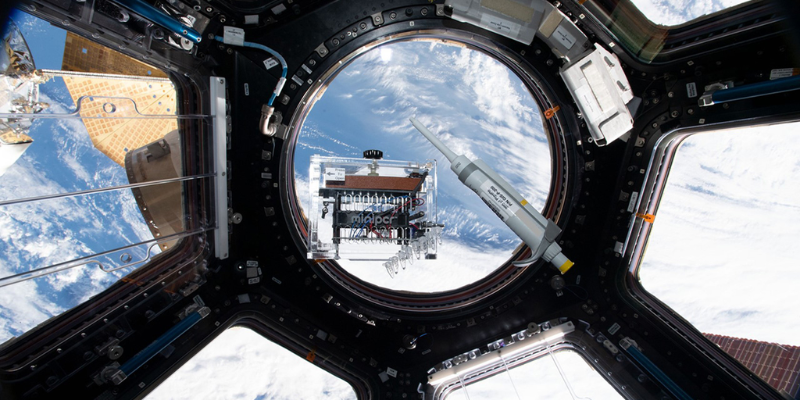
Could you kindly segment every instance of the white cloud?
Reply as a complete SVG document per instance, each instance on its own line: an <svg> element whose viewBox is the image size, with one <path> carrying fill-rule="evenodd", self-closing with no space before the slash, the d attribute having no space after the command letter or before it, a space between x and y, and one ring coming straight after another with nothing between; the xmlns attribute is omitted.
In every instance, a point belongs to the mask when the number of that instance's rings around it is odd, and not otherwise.
<svg viewBox="0 0 800 400"><path fill-rule="evenodd" d="M387 289L422 292L435 292L459 288L483 278L496 269L512 255L510 251L483 249L465 245L451 236L444 238L437 260L415 259L392 278L379 262L342 260L338 263L348 272L364 280Z"/></svg>
<svg viewBox="0 0 800 400"><path fill-rule="evenodd" d="M231 328L223 333L202 350L146 397L148 400L211 399L249 399L264 398L274 400L314 399L326 400L355 399L355 392L346 382L326 372L309 362L246 328ZM324 362L318 357L315 363Z"/></svg>
<svg viewBox="0 0 800 400"><path fill-rule="evenodd" d="M800 346L797 334L800 325L792 315L796 315L796 288L800 282L796 254L792 251L800 235L800 185L797 155L800 150L795 133L800 123L715 132L690 137L677 153L658 212L640 273L643 286L704 332Z"/></svg>
<svg viewBox="0 0 800 400"><path fill-rule="evenodd" d="M0 263L0 278L68 261L121 246L152 238L129 190L124 190L77 197L48 200L0 207L0 250L5 254ZM82 122L76 119L48 120L34 120L30 133L35 142L23 156L0 180L0 199L15 199L117 185L127 183L127 177L122 169L93 148ZM123 270L110 274L103 272L93 263L0 289L0 340L4 341L13 335L24 332L51 317L82 302L107 287L128 271ZM50 112L61 113L71 111L71 105L61 103L59 99L71 102L63 90L63 80L57 79L42 85L42 100L51 103ZM141 249L133 249L134 258L145 255ZM119 263L118 259L103 257L103 262Z"/></svg>
<svg viewBox="0 0 800 400"><path fill-rule="evenodd" d="M701 16L710 14L745 2L749 0L633 0L633 2L648 19L655 23L668 26L681 24L692 20Z"/></svg>
<svg viewBox="0 0 800 400"><path fill-rule="evenodd" d="M331 84L306 121L295 157L296 177L306 180L310 153L360 157L361 149L376 148L384 150L384 158L398 160L439 160L439 221L445 223L444 242L437 261L422 260L410 265L394 279L390 279L381 262L341 262L345 267L361 278L385 287L404 290L436 291L456 288L487 275L508 259L519 242L515 235L468 189L449 170L449 164L439 152L411 126L408 117L415 116L455 151L474 159L481 158L510 182L537 208L543 207L549 189L551 168L549 146L545 137L538 107L519 79L498 61L481 53L460 47L431 42L401 42L381 47L392 49L391 61L376 51L369 52L352 62ZM355 93L362 107L341 109L336 98L341 93Z"/></svg>

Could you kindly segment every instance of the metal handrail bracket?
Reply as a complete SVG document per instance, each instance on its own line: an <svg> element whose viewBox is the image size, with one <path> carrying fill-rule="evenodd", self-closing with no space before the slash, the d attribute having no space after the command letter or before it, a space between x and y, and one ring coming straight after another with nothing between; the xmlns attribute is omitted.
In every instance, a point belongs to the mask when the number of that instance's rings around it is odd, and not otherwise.
<svg viewBox="0 0 800 400"><path fill-rule="evenodd" d="M210 113L212 117L214 170L216 174L214 187L216 224L215 237L215 256L220 259L226 259L228 255L229 244L228 229L227 164L227 141L226 116L225 79L221 77L210 77Z"/></svg>

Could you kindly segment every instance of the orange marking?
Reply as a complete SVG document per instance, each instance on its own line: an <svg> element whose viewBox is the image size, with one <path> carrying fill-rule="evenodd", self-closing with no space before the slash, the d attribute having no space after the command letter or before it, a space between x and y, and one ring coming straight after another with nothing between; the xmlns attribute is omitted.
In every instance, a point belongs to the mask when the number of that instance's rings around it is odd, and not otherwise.
<svg viewBox="0 0 800 400"><path fill-rule="evenodd" d="M308 353L308 354L306 357L307 361L311 362L313 363L316 357L316 351L315 349Z"/></svg>
<svg viewBox="0 0 800 400"><path fill-rule="evenodd" d="M560 106L556 105L556 106L552 108L545 111L544 114L547 120L551 119L554 116L556 112L560 110Z"/></svg>
<svg viewBox="0 0 800 400"><path fill-rule="evenodd" d="M584 3L588 0L580 0L578 1L579 5L585 4Z"/></svg>
<svg viewBox="0 0 800 400"><path fill-rule="evenodd" d="M637 213L636 216L643 219L647 222L652 223L650 224L654 223L655 215L651 214L645 214Z"/></svg>

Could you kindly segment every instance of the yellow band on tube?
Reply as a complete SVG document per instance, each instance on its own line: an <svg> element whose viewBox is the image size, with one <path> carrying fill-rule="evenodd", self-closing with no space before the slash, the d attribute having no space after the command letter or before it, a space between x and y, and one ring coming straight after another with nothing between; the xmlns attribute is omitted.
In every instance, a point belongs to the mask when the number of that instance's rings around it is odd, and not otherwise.
<svg viewBox="0 0 800 400"><path fill-rule="evenodd" d="M572 261L568 260L566 262L559 267L558 266L559 271L563 274L567 272L574 264Z"/></svg>

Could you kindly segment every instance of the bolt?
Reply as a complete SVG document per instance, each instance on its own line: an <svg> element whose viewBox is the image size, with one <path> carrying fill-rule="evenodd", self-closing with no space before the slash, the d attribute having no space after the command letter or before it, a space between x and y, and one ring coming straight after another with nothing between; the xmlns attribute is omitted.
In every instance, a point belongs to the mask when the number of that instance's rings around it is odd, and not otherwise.
<svg viewBox="0 0 800 400"><path fill-rule="evenodd" d="M687 110L687 112L690 116L691 115L694 113L694 110L690 108L690 109Z"/></svg>
<svg viewBox="0 0 800 400"><path fill-rule="evenodd" d="M205 11L209 13L213 11L213 8L211 7L206 7Z"/></svg>
<svg viewBox="0 0 800 400"><path fill-rule="evenodd" d="M673 92L669 92L668 95L669 98L671 98L675 95L674 94Z"/></svg>
<svg viewBox="0 0 800 400"><path fill-rule="evenodd" d="M424 16L426 16L428 14L428 10L427 8L423 8L421 11L421 15ZM404 395L403 397L405 397Z"/></svg>
<svg viewBox="0 0 800 400"><path fill-rule="evenodd" d="M672 111L670 115L671 115L672 118L674 118L678 117L679 113L676 111Z"/></svg>

